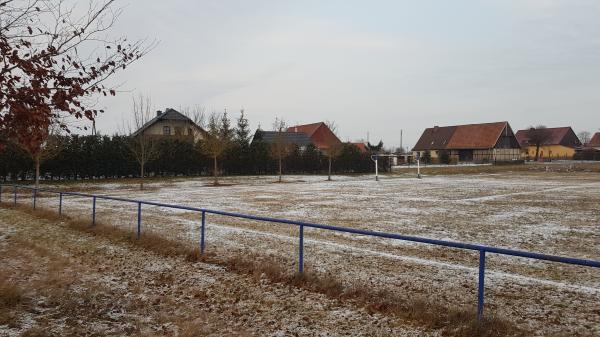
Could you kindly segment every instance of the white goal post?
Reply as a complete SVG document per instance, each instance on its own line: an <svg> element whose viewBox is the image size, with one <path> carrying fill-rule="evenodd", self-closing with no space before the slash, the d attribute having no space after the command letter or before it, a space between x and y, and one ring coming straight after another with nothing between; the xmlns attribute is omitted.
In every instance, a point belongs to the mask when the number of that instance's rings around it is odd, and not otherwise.
<svg viewBox="0 0 600 337"><path fill-rule="evenodd" d="M378 181L378 158L381 157L386 157L390 158L392 157L396 158L406 156L402 154L373 154L375 155L371 155L371 160L373 160L375 164L375 180ZM421 179L420 170L420 153L417 153L416 157L417 163L417 178Z"/></svg>

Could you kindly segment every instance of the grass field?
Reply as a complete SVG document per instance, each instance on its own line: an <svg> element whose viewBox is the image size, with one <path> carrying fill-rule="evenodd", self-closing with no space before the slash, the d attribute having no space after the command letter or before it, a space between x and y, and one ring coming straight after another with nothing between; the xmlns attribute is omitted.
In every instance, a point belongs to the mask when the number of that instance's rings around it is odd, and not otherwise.
<svg viewBox="0 0 600 337"><path fill-rule="evenodd" d="M230 177L224 179L225 186L211 187L209 179L171 179L167 181L153 180L145 191L138 191L133 181L69 185L68 189L139 199L366 229L474 243L559 255L600 260L600 175L591 168L573 170L557 166L540 169L536 167L520 170L504 167L491 172L488 168L474 172L469 168L462 172L442 172L434 168L421 181L406 173L385 176L377 183L369 176L338 176L331 183L318 176L288 176L283 184L274 183L274 177ZM459 250L306 229L305 261L310 270L322 275L332 275L348 284L359 284L391 292L406 299L425 298L448 307L472 307L476 304L477 254ZM592 336L600 334L600 270L492 255L488 259L486 291L486 315L499 315L532 335ZM259 223L209 215L207 231L207 251L220 255L268 257L293 273L296 267L298 229L287 225ZM199 214L149 207L144 207L142 231L188 244L195 244L198 239ZM98 221L127 230L134 230L136 205L106 201L98 201ZM76 197L67 197L62 208L70 216L89 218L92 200ZM56 196L42 194L37 202L40 207L56 209ZM23 203L31 201L23 191L19 198Z"/></svg>

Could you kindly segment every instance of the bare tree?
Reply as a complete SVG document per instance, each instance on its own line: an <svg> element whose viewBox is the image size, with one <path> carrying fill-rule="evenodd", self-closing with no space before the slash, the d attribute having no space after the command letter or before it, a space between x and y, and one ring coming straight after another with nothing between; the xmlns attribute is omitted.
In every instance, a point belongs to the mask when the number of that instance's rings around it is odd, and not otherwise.
<svg viewBox="0 0 600 337"><path fill-rule="evenodd" d="M278 170L279 175L278 182L282 182L283 166L283 159L287 154L289 150L289 145L288 140L286 137L287 125L284 119L276 117L276 118L273 124L273 131L276 132L273 143L271 145L271 151L273 155L277 158L278 162L279 172Z"/></svg>
<svg viewBox="0 0 600 337"><path fill-rule="evenodd" d="M535 127L530 127L527 133L528 143L530 146L532 145L536 147L535 161L538 161L539 157L540 147L551 138L552 134L545 126L541 125Z"/></svg>
<svg viewBox="0 0 600 337"><path fill-rule="evenodd" d="M189 118L196 124L201 127L204 128L206 123L206 108L203 106L199 105L195 105L192 107L187 106L185 107L180 107L180 111Z"/></svg>
<svg viewBox="0 0 600 337"><path fill-rule="evenodd" d="M213 169L214 185L219 185L218 177L219 173L218 168L218 160L230 145L231 140L228 135L223 132L223 115L213 112L208 119L206 138L202 142L202 152L213 159Z"/></svg>
<svg viewBox="0 0 600 337"><path fill-rule="evenodd" d="M43 162L56 156L62 150L63 144L63 139L60 133L61 128L56 122L48 128L42 131L38 131L35 135L32 135L37 141L33 143L20 143L16 140L15 143L24 150L31 158L34 162L35 170L35 187L39 189L40 171L40 167Z"/></svg>
<svg viewBox="0 0 600 337"><path fill-rule="evenodd" d="M578 137L580 141L583 145L585 145L590 142L591 138L591 133L588 131L582 131L578 133Z"/></svg>
<svg viewBox="0 0 600 337"><path fill-rule="evenodd" d="M341 142L331 142L328 146L326 154L328 158L328 181L331 181L332 168L332 164L333 160L339 156L341 151L342 151L343 145ZM338 129L337 124L333 121L326 121L325 125L326 124L333 134L337 136Z"/></svg>
<svg viewBox="0 0 600 337"><path fill-rule="evenodd" d="M107 33L115 23L121 12L114 4L115 0L90 0L85 8L66 0L0 0L0 48L2 56L0 60L0 128L7 136L31 147L39 147L51 125L56 124L68 131L68 125L64 123L65 117L93 120L103 110L95 110L87 101L92 97L115 95L115 87L106 87L103 83L114 74L124 69L148 52L155 44L146 45L145 41L128 42L125 37L107 39Z"/></svg>
<svg viewBox="0 0 600 337"><path fill-rule="evenodd" d="M129 125L129 130L130 138L128 143L129 147L140 167L140 189L144 190L145 167L147 163L155 158L158 154L155 137L151 135L142 128L152 119L154 115L152 107L151 98L140 95L138 97L134 97L132 106L133 122L134 131Z"/></svg>

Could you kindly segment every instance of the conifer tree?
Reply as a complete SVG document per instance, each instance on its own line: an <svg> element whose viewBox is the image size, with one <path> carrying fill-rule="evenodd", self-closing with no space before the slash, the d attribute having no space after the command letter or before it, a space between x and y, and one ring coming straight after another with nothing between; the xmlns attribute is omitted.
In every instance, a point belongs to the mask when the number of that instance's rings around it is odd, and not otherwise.
<svg viewBox="0 0 600 337"><path fill-rule="evenodd" d="M248 119L245 116L244 109L241 109L240 116L237 121L237 126L235 130L236 136L236 140L240 145L247 146L249 143L250 134L249 123Z"/></svg>

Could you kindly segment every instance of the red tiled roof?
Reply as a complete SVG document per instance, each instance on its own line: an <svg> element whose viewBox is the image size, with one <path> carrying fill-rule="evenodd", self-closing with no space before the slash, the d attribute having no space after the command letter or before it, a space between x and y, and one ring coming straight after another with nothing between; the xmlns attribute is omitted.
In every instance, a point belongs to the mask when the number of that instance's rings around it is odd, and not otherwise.
<svg viewBox="0 0 600 337"><path fill-rule="evenodd" d="M334 134L324 122L315 123L309 124L292 126L287 129L287 132L304 133L308 135L316 147L321 150L327 150L331 146L337 144L342 144L338 137Z"/></svg>
<svg viewBox="0 0 600 337"><path fill-rule="evenodd" d="M364 152L363 153L368 151L366 144L362 142L352 142L354 143L350 143L358 148L360 152Z"/></svg>
<svg viewBox="0 0 600 337"><path fill-rule="evenodd" d="M307 134L310 137L315 133L320 126L325 125L325 123L323 122L318 122L320 123L316 123L301 125L299 125L288 127L287 132L299 132Z"/></svg>
<svg viewBox="0 0 600 337"><path fill-rule="evenodd" d="M549 133L548 139L540 145L546 146L553 145L560 145L572 147L582 146L574 133L571 127L558 127L556 128L547 128L543 130ZM528 138L529 128L524 130L519 130L516 134L517 139L522 146L528 146L529 136Z"/></svg>
<svg viewBox="0 0 600 337"><path fill-rule="evenodd" d="M497 122L495 123L487 123L428 128L423 133L413 150L418 151L426 150L457 149L485 149L494 148L503 131L508 127L508 122Z"/></svg>

